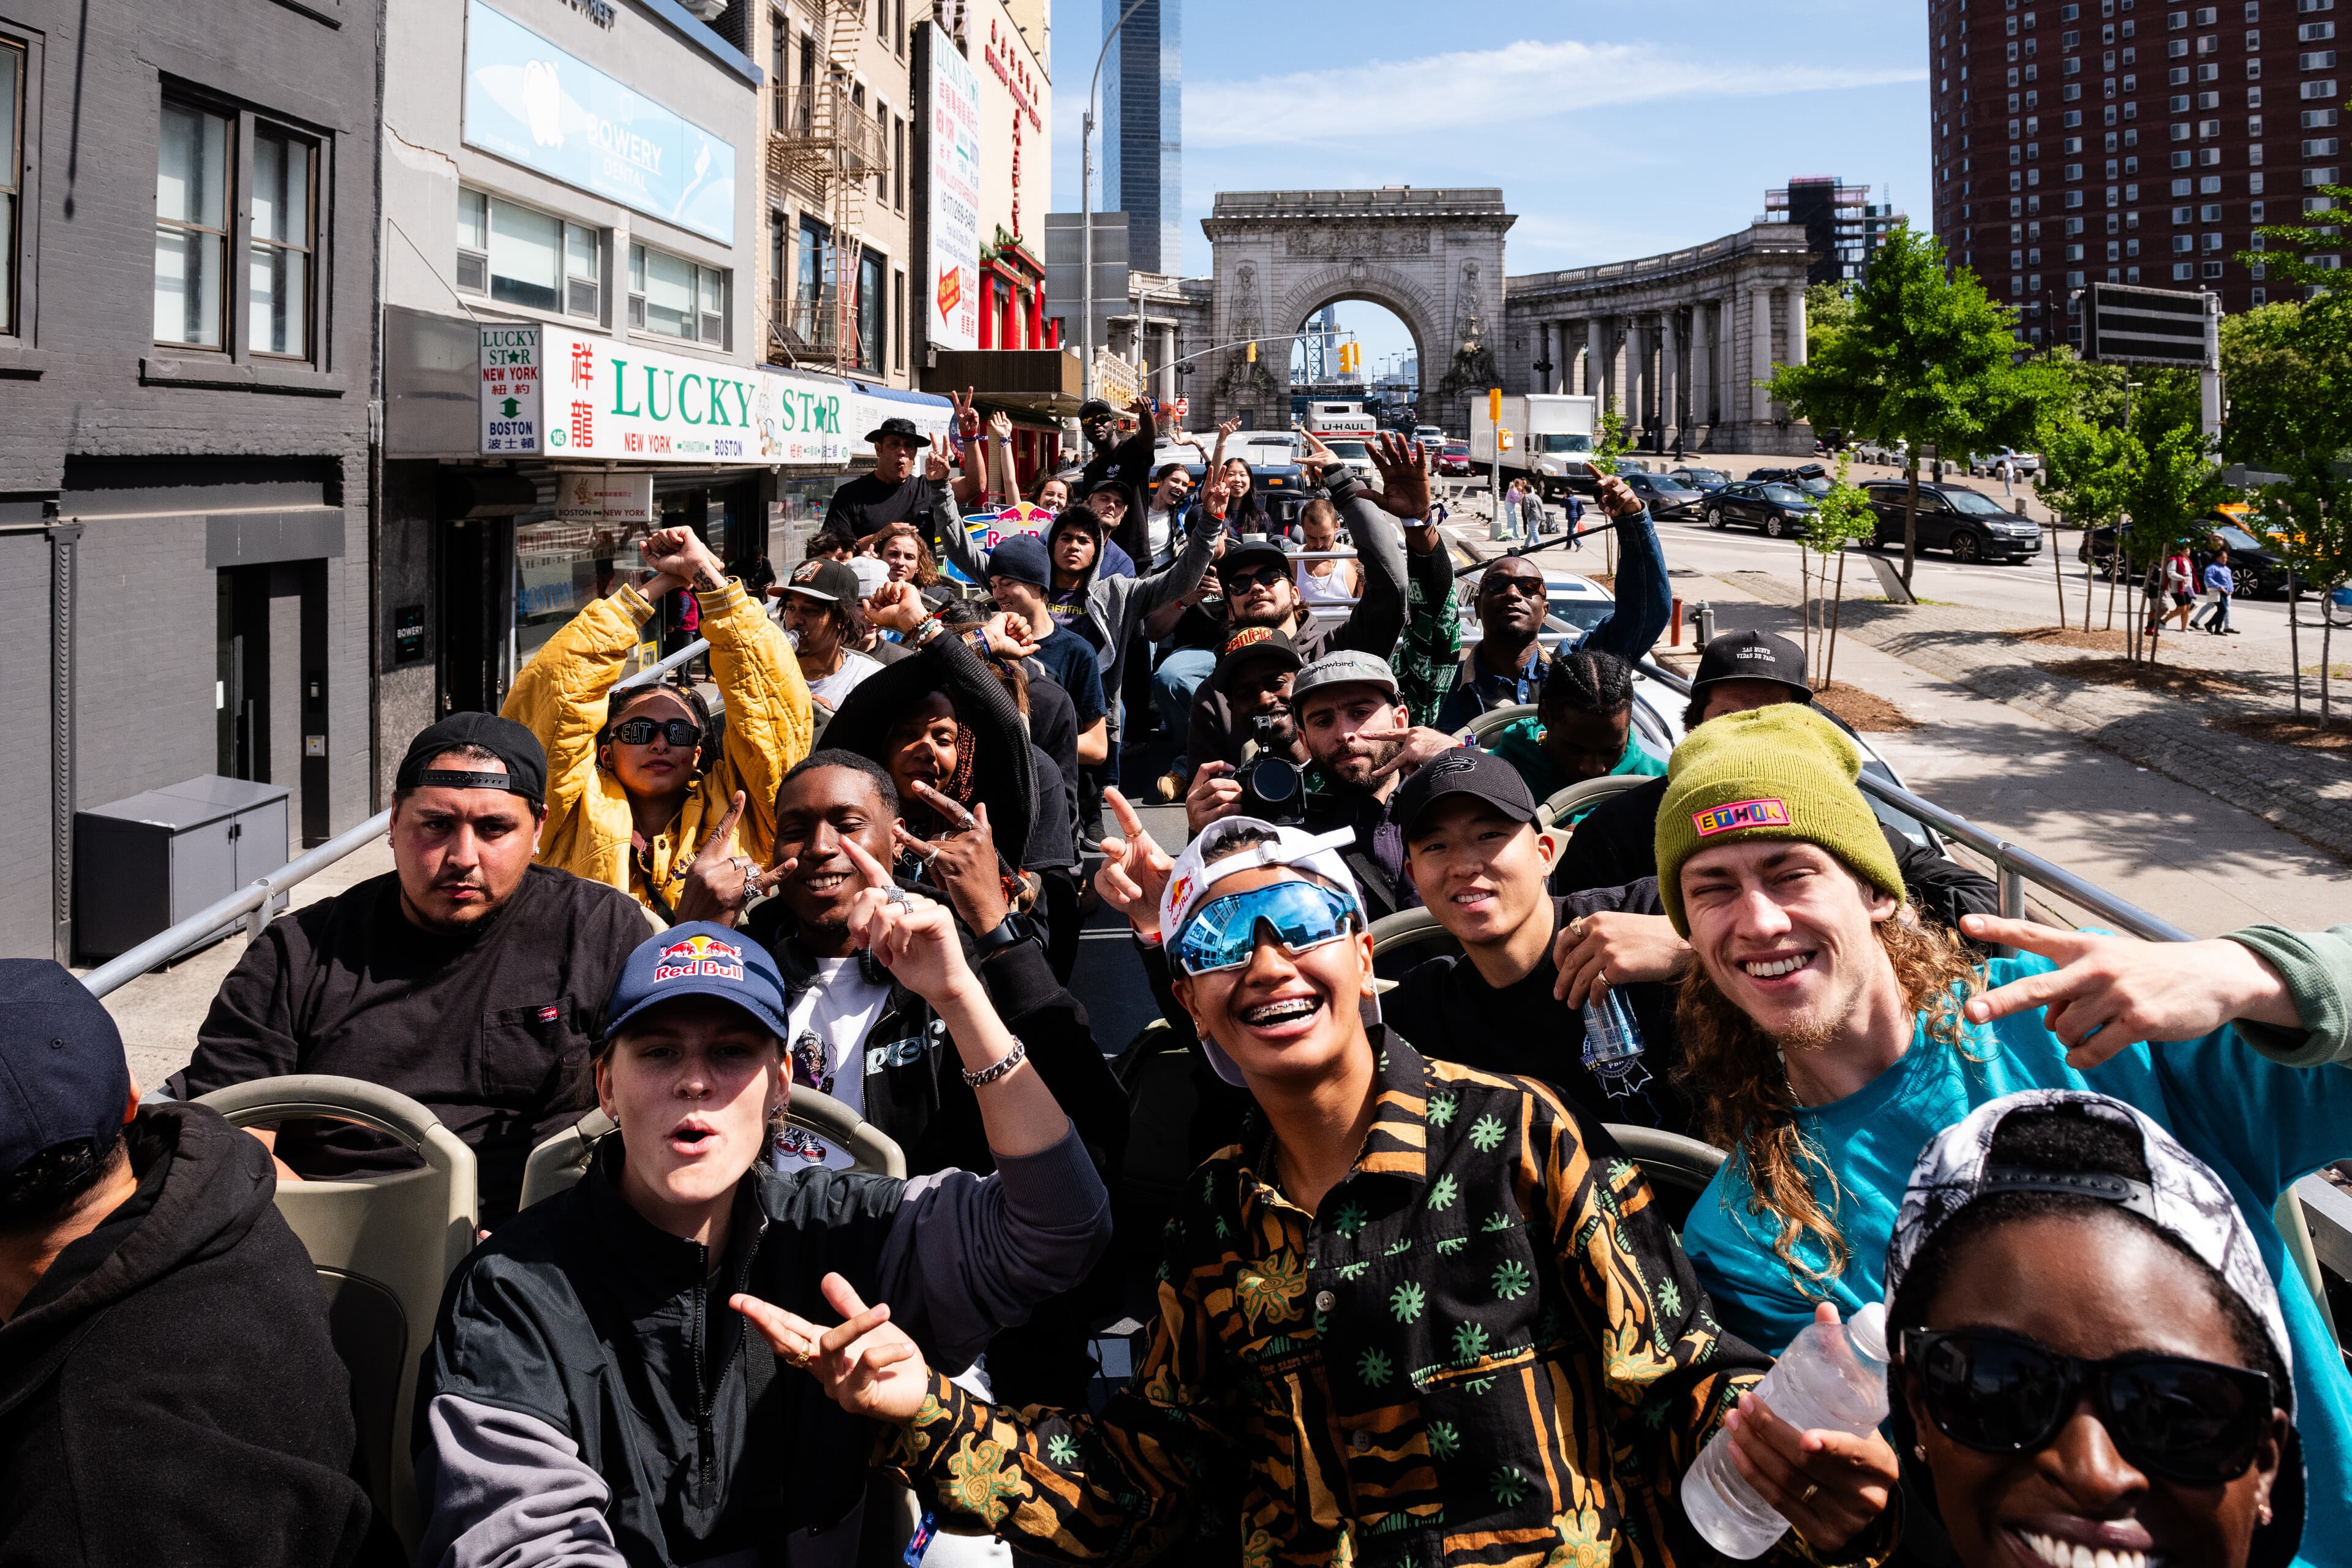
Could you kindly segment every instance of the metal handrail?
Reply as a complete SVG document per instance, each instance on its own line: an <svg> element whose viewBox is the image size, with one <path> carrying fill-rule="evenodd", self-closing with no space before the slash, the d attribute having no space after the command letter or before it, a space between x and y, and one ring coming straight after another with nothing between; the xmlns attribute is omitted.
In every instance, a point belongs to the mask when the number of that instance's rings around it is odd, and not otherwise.
<svg viewBox="0 0 2352 1568"><path fill-rule="evenodd" d="M2149 941L2187 942L2196 940L2189 932L1901 787L1864 771L1856 782L1864 792L1991 859L1996 867L2002 913L2010 919L2024 918L2026 883L2032 883L2135 935ZM1643 674L1687 696L1691 683L1645 658L1638 665Z"/></svg>
<svg viewBox="0 0 2352 1568"><path fill-rule="evenodd" d="M682 666L709 650L709 645L707 639L698 638L674 653L642 669L615 682L610 689L615 692L656 681L664 675Z"/></svg>
<svg viewBox="0 0 2352 1568"><path fill-rule="evenodd" d="M272 915L272 904L289 889L379 838L388 830L392 815L388 809L301 855L292 861L91 971L82 978L87 990L100 998L146 972L173 960L238 919L245 921L248 942L257 938Z"/></svg>

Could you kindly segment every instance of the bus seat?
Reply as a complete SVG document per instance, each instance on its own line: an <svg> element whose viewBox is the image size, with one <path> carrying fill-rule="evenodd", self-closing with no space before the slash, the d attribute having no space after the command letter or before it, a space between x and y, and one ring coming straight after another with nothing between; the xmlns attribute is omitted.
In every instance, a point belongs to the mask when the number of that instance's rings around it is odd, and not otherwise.
<svg viewBox="0 0 2352 1568"><path fill-rule="evenodd" d="M788 1124L812 1131L851 1152L855 1169L904 1179L908 1170L900 1146L837 1100L800 1085L791 1091L784 1120ZM519 1206L527 1207L573 1185L583 1173L597 1142L615 1130L615 1123L602 1110L593 1110L575 1123L546 1138L530 1152L526 1163Z"/></svg>
<svg viewBox="0 0 2352 1568"><path fill-rule="evenodd" d="M1510 723L1537 713L1537 705L1530 703L1516 703L1504 705L1486 711L1474 718L1467 728L1472 734L1483 742Z"/></svg>
<svg viewBox="0 0 2352 1568"><path fill-rule="evenodd" d="M1673 1226L1679 1232L1696 1201L1726 1158L1724 1152L1686 1135L1649 1127L1612 1123L1604 1130L1642 1170Z"/></svg>
<svg viewBox="0 0 2352 1568"><path fill-rule="evenodd" d="M447 1279L478 1238L477 1168L474 1152L420 1102L377 1084L330 1075L297 1075L248 1081L196 1099L241 1129L311 1117L354 1121L400 1141L424 1162L423 1168L364 1179L280 1182L275 1205L313 1259L328 1298L331 1335L350 1373L363 1472L372 1499L410 1552L417 1545L421 1523L408 1450L416 1378Z"/></svg>
<svg viewBox="0 0 2352 1568"><path fill-rule="evenodd" d="M1538 826L1551 828L1615 795L1653 783L1653 774L1611 774L1580 781L1556 793L1538 808Z"/></svg>

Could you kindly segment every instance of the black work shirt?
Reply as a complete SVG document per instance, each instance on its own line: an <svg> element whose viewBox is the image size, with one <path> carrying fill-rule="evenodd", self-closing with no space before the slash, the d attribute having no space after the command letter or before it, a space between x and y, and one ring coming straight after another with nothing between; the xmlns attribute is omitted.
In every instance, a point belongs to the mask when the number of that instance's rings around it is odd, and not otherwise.
<svg viewBox="0 0 2352 1568"><path fill-rule="evenodd" d="M1429 959L1405 973L1381 1001L1383 1020L1424 1054L1486 1071L1536 1078L1554 1087L1576 1108L1601 1122L1651 1126L1688 1133L1690 1108L1668 1080L1681 1056L1674 1027L1674 985L1640 983L1620 987L1644 1037L1643 1084L1605 1082L1581 1063L1585 1031L1580 1010L1553 996L1559 973L1548 949L1531 973L1500 989L1488 984L1467 955ZM1554 933L1580 916L1605 910L1662 916L1654 878L1630 885L1554 899Z"/></svg>
<svg viewBox="0 0 2352 1568"><path fill-rule="evenodd" d="M868 473L840 486L835 492L827 507L823 526L831 530L837 524L862 542L888 524L904 521L915 524L929 539L934 508L949 486L929 480L919 465L907 479L893 486Z"/></svg>
<svg viewBox="0 0 2352 1568"><path fill-rule="evenodd" d="M530 1149L595 1105L588 1070L589 1047L603 1032L607 1003L628 954L652 932L641 907L624 891L534 864L506 904L476 932L452 935L418 928L403 914L396 873L388 873L273 921L225 981L201 1028L192 1063L173 1079L173 1093L186 1099L251 1079L300 1073L346 1075L397 1090L423 1103L476 1152L483 1222L492 1223L514 1212ZM416 1162L389 1137L352 1124L313 1120L283 1123L275 1144L278 1157L306 1178L339 1178L412 1168Z"/></svg>

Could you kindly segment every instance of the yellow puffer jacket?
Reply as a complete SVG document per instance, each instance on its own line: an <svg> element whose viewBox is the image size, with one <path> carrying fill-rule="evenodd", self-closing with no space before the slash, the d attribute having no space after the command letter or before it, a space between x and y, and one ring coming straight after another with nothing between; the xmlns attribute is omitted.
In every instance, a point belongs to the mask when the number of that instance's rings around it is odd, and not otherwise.
<svg viewBox="0 0 2352 1568"><path fill-rule="evenodd" d="M736 849L765 865L775 837L774 803L782 779L812 749L811 696L797 660L782 633L734 580L697 596L711 670L726 704L724 754L715 767L694 783L677 818L650 844L653 889L634 865L632 806L617 777L596 763L595 738L606 717L609 696L655 607L628 584L593 603L547 642L520 673L502 707L502 715L528 726L545 746L548 762L547 815L538 861L628 891L658 917L652 892L675 908L688 867L740 789L748 796Z"/></svg>

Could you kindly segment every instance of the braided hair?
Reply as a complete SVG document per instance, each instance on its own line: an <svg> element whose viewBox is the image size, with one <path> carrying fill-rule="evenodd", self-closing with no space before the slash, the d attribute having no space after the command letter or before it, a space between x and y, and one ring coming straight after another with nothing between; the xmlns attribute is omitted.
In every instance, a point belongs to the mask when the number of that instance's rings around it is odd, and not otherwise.
<svg viewBox="0 0 2352 1568"><path fill-rule="evenodd" d="M1626 661L1604 650L1562 648L1554 653L1540 692L1539 708L1551 711L1613 715L1630 708L1633 700L1633 670Z"/></svg>

